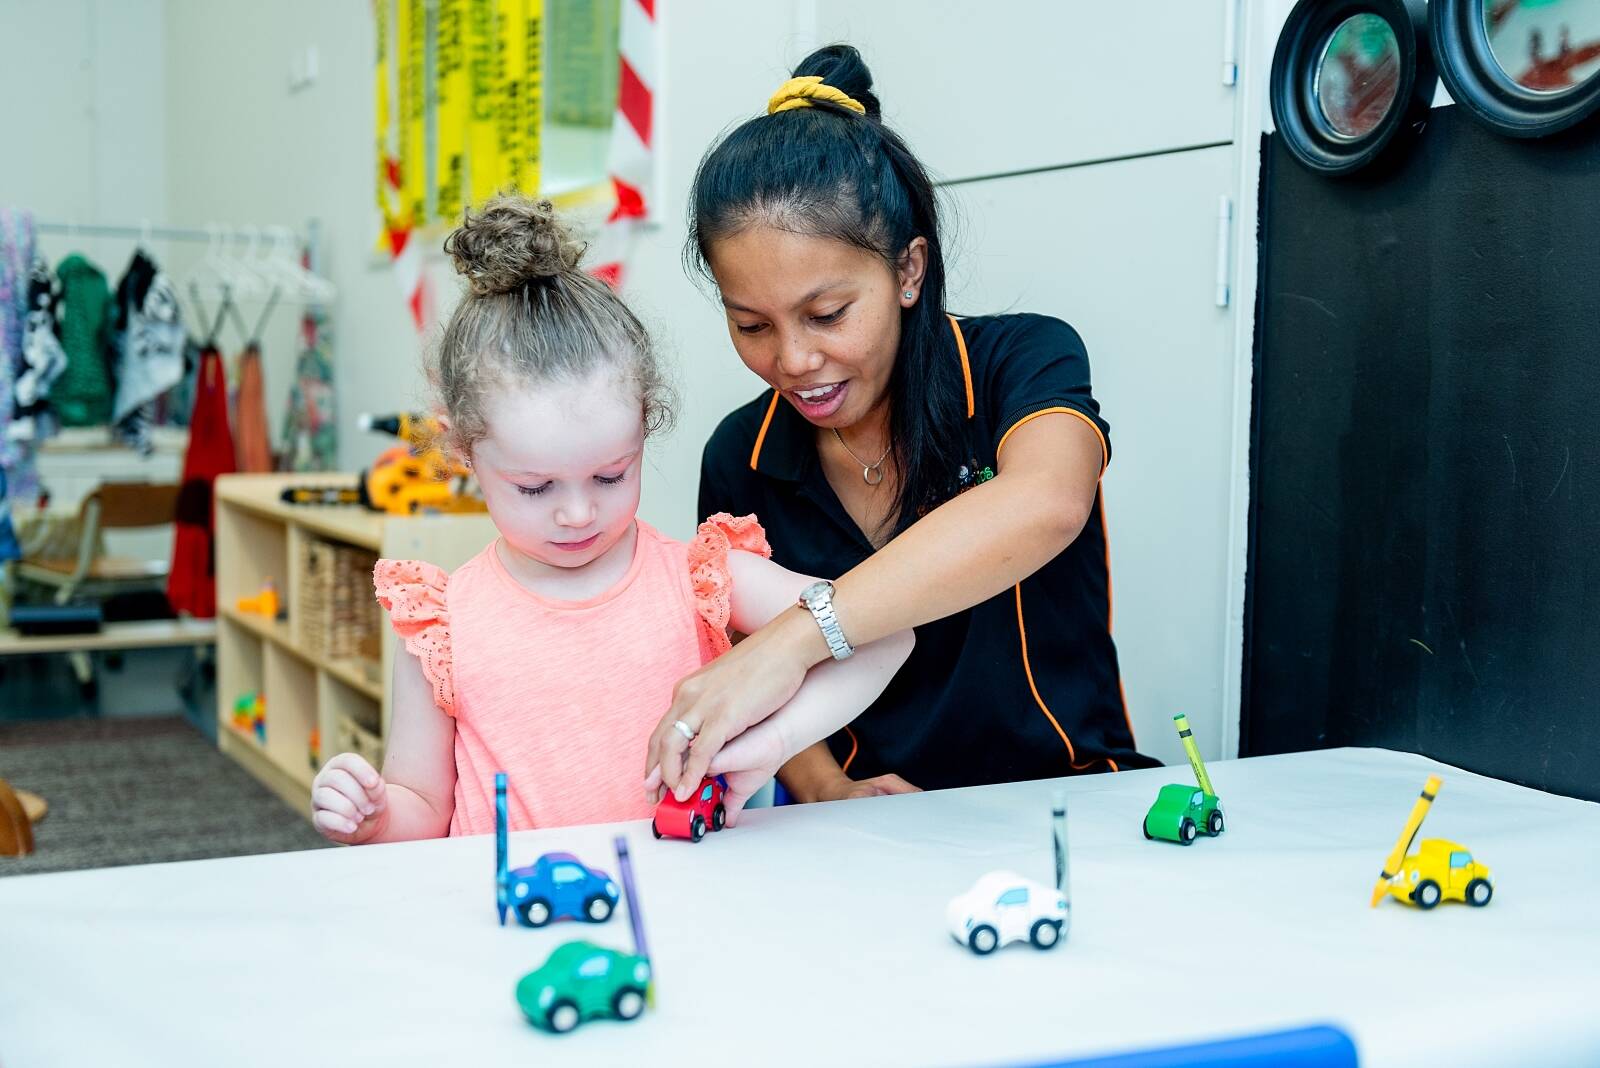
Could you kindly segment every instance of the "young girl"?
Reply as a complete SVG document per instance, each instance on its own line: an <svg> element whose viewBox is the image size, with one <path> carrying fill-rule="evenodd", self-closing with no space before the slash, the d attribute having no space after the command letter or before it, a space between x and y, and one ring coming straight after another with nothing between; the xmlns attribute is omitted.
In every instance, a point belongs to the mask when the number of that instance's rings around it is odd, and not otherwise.
<svg viewBox="0 0 1600 1068"><path fill-rule="evenodd" d="M471 287L446 327L430 376L441 396L449 442L471 465L500 538L451 575L422 561L380 561L374 573L377 592L404 644L396 655L390 735L382 774L349 752L331 759L313 782L313 823L329 839L348 844L492 832L495 775L507 771L510 822L517 829L648 818L654 809L637 780L640 759L678 680L730 647L729 629L749 633L792 604L811 580L774 565L756 517L713 516L689 544L669 540L636 517L646 437L669 421L666 392L643 327L611 290L578 267L580 251L547 203L503 196L468 218L444 245ZM728 822L809 732L808 722L867 707L911 651L909 631L813 671L778 720L796 725L795 744L781 731L758 735L766 747L729 778Z"/></svg>

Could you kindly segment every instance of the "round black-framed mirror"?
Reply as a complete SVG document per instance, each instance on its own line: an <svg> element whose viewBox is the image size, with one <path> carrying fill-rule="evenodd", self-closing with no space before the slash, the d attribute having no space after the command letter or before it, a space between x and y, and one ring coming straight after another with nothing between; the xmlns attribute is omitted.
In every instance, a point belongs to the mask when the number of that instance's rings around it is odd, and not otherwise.
<svg viewBox="0 0 1600 1068"><path fill-rule="evenodd" d="M1600 109L1600 5L1593 0L1433 0L1429 16L1431 42L1438 59L1441 77L1454 100L1488 128L1510 137L1529 138L1546 136L1578 124Z"/></svg>
<svg viewBox="0 0 1600 1068"><path fill-rule="evenodd" d="M1328 175L1346 174L1371 164L1425 116L1437 84L1425 29L1426 9L1422 0L1300 0L1284 24L1274 57L1268 88L1273 120L1288 149L1305 166Z"/></svg>

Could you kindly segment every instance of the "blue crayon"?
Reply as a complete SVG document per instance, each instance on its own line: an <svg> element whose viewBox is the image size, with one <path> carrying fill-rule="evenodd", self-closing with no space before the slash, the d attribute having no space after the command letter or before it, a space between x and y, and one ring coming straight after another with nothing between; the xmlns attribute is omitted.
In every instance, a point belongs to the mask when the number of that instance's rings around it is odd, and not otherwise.
<svg viewBox="0 0 1600 1068"><path fill-rule="evenodd" d="M504 772L497 772L495 777L496 813L496 904L500 926L504 926L508 907L507 826L507 813L506 802L507 778Z"/></svg>

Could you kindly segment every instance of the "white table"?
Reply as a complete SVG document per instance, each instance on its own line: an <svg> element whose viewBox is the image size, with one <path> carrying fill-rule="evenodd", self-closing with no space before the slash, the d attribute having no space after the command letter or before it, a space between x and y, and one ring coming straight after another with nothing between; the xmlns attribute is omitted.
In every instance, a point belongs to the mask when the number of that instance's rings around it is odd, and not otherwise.
<svg viewBox="0 0 1600 1068"><path fill-rule="evenodd" d="M1600 1063L1600 941L1593 905L1600 888L1600 806L1526 790L1410 756L1375 750L1337 751L1217 763L1211 773L1228 815L1228 831L1189 847L1142 840L1139 821L1161 783L1186 779L1184 767L1068 780L1074 919L1070 940L1047 954L1019 944L978 959L949 939L941 919L946 900L995 867L1050 880L1049 800L1061 783L1040 782L762 811L699 844L652 840L644 824L626 825L659 983L657 1008L635 1023L592 1022L561 1038L534 1031L517 1012L514 983L569 937L628 947L626 913L601 926L561 924L537 932L494 922L492 837L0 879L0 1062L8 1068L90 1064L414 1064L1009 1064L1331 1022L1353 1035L1365 1065L1571 1065ZM1458 839L1494 869L1497 895L1483 910L1447 902L1428 914L1389 901L1369 910L1371 884L1428 772L1445 778L1422 835ZM612 870L611 826L513 835L513 866L560 848Z"/></svg>

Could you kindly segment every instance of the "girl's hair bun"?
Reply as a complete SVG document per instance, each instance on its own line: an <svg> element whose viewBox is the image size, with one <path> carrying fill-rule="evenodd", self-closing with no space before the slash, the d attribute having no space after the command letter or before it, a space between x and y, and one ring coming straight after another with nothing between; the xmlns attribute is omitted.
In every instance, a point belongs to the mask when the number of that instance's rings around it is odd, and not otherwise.
<svg viewBox="0 0 1600 1068"><path fill-rule="evenodd" d="M475 213L468 210L461 225L448 236L443 249L453 258L457 272L465 276L474 295L483 296L508 293L576 271L585 247L557 217L552 202L513 195L499 195Z"/></svg>

